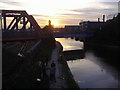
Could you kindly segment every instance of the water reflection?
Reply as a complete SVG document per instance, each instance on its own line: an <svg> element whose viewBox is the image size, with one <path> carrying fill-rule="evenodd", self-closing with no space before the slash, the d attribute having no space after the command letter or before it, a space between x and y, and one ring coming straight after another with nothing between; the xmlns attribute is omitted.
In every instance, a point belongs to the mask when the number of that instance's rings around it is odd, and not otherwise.
<svg viewBox="0 0 120 90"><path fill-rule="evenodd" d="M92 53L93 52L89 52L89 54L87 53L85 58L83 59L79 59L73 62L69 61L68 60L68 64L74 76L74 78L77 82L80 87L83 88L117 88L118 86L118 73L115 69L110 67L106 65L101 62L97 62L95 61L99 61L100 58L95 57ZM90 57L91 54L91 58L87 58Z"/></svg>
<svg viewBox="0 0 120 90"><path fill-rule="evenodd" d="M81 88L118 88L118 80L119 80L118 78L119 74L118 76L118 71L116 69L104 62L103 63L104 59L104 58L97 57L94 53L93 51L88 51L90 52L86 52L83 56L85 56L76 60L72 58L71 60L73 61L69 61L68 60L68 64L70 68L70 70L71 70L75 80ZM83 48L83 44L82 42L69 39L65 39L64 38L60 39L55 39L58 41L63 45L63 49L64 51L69 50L74 50L81 49ZM67 53L69 60L73 56L75 56L75 54L76 53L73 53L69 55ZM76 55L80 56L81 54L82 53L76 54Z"/></svg>
<svg viewBox="0 0 120 90"><path fill-rule="evenodd" d="M73 40L75 39L65 38L56 38L55 37L56 41L60 41L60 43L61 43L63 47L63 51L70 50L84 49L83 48L83 42L77 41Z"/></svg>

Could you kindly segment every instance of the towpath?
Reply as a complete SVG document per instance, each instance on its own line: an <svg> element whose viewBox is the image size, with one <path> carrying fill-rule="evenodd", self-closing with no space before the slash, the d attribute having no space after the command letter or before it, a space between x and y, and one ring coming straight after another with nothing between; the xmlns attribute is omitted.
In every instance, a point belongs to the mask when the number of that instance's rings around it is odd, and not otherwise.
<svg viewBox="0 0 120 90"><path fill-rule="evenodd" d="M55 75L56 79L56 82L52 81L50 81L49 86L50 84L50 88L62 88L60 89L64 88L68 88L68 86L65 79L65 75L62 69L63 69L62 64L59 59L60 57L61 47L59 43L57 42L56 41L56 46L52 53L51 59L48 63L48 67L49 69L47 71L48 76L50 76L50 69L49 71L51 63L54 61L54 62L56 65L56 71Z"/></svg>

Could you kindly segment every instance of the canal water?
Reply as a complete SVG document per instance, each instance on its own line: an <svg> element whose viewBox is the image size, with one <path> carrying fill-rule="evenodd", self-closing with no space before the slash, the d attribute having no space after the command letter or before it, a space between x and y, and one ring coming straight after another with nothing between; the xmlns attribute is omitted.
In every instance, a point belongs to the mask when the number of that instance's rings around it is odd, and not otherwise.
<svg viewBox="0 0 120 90"><path fill-rule="evenodd" d="M104 62L104 59L106 58L99 57L95 55L94 51L86 51L85 54L84 58L80 59L73 60L67 61L69 67L77 84L78 84L80 88L118 88L119 84L118 71L112 66ZM76 41L72 39L68 39L62 38L61 39L57 38L55 39L60 42L63 46L63 49L64 51L71 50L83 49L83 43L79 41Z"/></svg>

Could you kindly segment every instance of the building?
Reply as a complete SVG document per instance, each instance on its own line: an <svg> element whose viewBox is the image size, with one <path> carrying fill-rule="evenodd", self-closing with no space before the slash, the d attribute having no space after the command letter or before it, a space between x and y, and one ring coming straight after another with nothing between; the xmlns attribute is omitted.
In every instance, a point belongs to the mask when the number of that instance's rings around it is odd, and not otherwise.
<svg viewBox="0 0 120 90"><path fill-rule="evenodd" d="M81 30L85 31L83 30L88 30L101 29L101 26L106 22L102 22L92 21L84 21L79 23L81 27Z"/></svg>
<svg viewBox="0 0 120 90"><path fill-rule="evenodd" d="M65 28L67 30L72 31L70 30L75 31L80 29L80 26L78 25L66 25Z"/></svg>
<svg viewBox="0 0 120 90"><path fill-rule="evenodd" d="M80 25L67 25L65 26L65 30L70 31L81 31L90 30L101 29L101 27L105 22L105 16L104 14L101 22L99 17L98 20L99 21L83 21L78 24Z"/></svg>
<svg viewBox="0 0 120 90"><path fill-rule="evenodd" d="M82 21L84 22L80 22L79 25L67 25L65 26L65 30L72 31L78 31L76 30L81 31L90 30L101 29L101 26L106 22L102 22L98 21L99 22L95 21ZM104 21L104 20L103 19L103 21Z"/></svg>

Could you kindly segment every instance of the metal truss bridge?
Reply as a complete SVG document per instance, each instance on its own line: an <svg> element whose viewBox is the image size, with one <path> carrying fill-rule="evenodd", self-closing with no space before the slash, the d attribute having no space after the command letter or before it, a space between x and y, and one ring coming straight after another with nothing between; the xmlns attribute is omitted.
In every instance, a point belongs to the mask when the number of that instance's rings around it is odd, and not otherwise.
<svg viewBox="0 0 120 90"><path fill-rule="evenodd" d="M9 41L28 40L32 40L44 38L50 36L48 35L52 35L55 38L61 38L76 37L80 37L84 38L87 37L91 37L93 36L93 32L82 31L74 32L68 32L70 31L65 32L64 30L64 32L58 31L60 32L47 32L40 28L40 27L32 15L29 15L26 11L22 10L1 10L0 13L1 17L0 18L1 23L0 21L1 26L0 28L2 32L2 36L1 41Z"/></svg>

